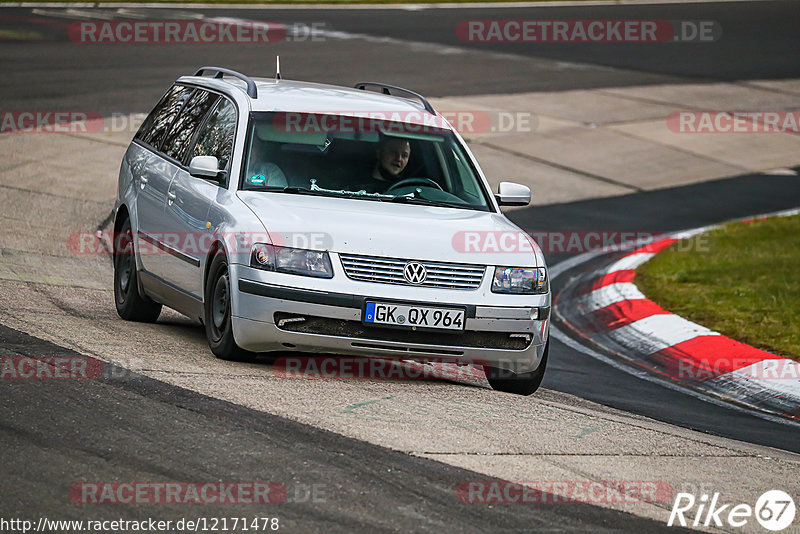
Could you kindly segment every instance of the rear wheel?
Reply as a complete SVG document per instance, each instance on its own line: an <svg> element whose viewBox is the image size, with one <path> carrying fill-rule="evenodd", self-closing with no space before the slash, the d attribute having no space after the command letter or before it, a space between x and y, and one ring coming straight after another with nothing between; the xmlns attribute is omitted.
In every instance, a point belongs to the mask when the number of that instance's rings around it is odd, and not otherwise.
<svg viewBox="0 0 800 534"><path fill-rule="evenodd" d="M484 370L489 383L494 390L522 395L530 395L537 391L543 379L549 352L549 339L539 366L534 372L517 374L506 370L488 366L484 366Z"/></svg>
<svg viewBox="0 0 800 534"><path fill-rule="evenodd" d="M139 293L136 264L136 259L130 220L126 219L119 231L115 236L114 243L114 290L116 310L121 318L131 321L146 322L155 322L159 316L162 308L161 304L155 302Z"/></svg>
<svg viewBox="0 0 800 534"><path fill-rule="evenodd" d="M234 339L231 322L231 303L230 278L227 259L224 254L218 253L211 263L205 287L204 322L208 343L214 355L223 360L242 361L250 360L256 355L237 346Z"/></svg>

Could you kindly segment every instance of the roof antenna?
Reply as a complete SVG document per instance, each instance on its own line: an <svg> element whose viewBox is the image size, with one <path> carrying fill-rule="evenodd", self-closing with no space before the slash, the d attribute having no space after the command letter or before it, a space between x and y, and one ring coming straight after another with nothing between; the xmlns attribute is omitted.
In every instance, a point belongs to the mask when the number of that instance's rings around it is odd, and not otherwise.
<svg viewBox="0 0 800 534"><path fill-rule="evenodd" d="M280 61L279 56L276 56L276 74L275 79L277 80L281 80L280 67Z"/></svg>

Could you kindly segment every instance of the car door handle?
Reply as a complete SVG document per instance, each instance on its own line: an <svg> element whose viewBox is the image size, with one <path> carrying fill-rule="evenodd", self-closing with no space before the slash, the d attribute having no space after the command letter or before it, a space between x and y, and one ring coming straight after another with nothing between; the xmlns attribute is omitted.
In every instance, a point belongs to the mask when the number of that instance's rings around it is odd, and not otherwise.
<svg viewBox="0 0 800 534"><path fill-rule="evenodd" d="M167 194L168 204L171 205L173 204L177 197L176 193L169 191Z"/></svg>

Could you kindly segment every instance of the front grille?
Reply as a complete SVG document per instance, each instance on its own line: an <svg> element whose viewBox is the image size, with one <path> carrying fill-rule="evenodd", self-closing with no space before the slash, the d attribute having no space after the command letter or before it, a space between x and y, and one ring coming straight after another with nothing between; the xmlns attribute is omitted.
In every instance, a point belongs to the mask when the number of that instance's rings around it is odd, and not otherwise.
<svg viewBox="0 0 800 534"><path fill-rule="evenodd" d="M418 261L427 269L427 278L422 284L411 284L404 279L403 271L406 264L412 260L340 254L340 258L346 274L349 278L354 280L378 283L408 285L437 288L464 290L473 290L479 287L485 270L485 266L435 262L429 261Z"/></svg>
<svg viewBox="0 0 800 534"><path fill-rule="evenodd" d="M524 350L532 343L532 334L525 335L520 333L483 331L465 331L457 333L443 332L428 332L367 326L358 321L333 319L314 316L302 316L278 311L274 316L275 324L282 330L294 332L364 339L370 340L456 347L485 348L513 350ZM302 321L287 322L281 323L281 319L302 318Z"/></svg>

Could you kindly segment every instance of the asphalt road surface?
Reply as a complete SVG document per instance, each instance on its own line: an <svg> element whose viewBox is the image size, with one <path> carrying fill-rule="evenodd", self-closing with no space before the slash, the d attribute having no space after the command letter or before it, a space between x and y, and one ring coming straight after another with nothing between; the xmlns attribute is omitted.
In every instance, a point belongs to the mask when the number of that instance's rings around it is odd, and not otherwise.
<svg viewBox="0 0 800 534"><path fill-rule="evenodd" d="M610 198L547 206L510 214L510 218L522 228L543 231L597 230L664 233L693 228L755 214L771 212L800 206L800 177L749 175L687 186ZM772 423L748 414L717 406L625 374L556 342L551 348L553 356L543 383L544 387L573 394L590 400L679 425L716 434L793 451L800 452L797 427ZM559 254L548 258L551 264L569 258L570 254ZM553 289L557 293L560 288L557 283ZM592 269L591 263L584 268Z"/></svg>
<svg viewBox="0 0 800 534"><path fill-rule="evenodd" d="M0 58L5 70L0 86L5 109L87 109L105 114L147 111L178 75L205 65L224 65L252 75L274 75L275 55L280 55L284 78L348 85L367 79L408 87L430 96L505 93L683 82L785 78L800 76L800 65L796 60L800 41L795 22L800 19L800 2L762 2L527 8L494 10L487 8L400 10L375 10L187 9L83 10L12 8L0 10ZM596 19L714 21L723 31L715 42L664 43L473 43L460 41L455 31L463 20L507 19ZM68 25L83 21L156 20L195 20L200 17L274 21L322 29L321 42L302 36L268 44L81 44L69 40ZM355 39L353 34L374 36L373 40Z"/></svg>
<svg viewBox="0 0 800 534"><path fill-rule="evenodd" d="M453 490L464 481L492 481L488 477L370 444L184 390L108 365L101 380L19 381L4 383L0 428L4 459L0 481L0 513L3 517L44 518L64 520L107 519L145 520L153 516L163 520L204 517L278 517L282 531L295 532L612 532L630 529L645 532L674 531L663 524L584 503L527 506L503 506L462 503ZM103 504L65 507L65 497L76 480L175 481L246 481L278 483L285 488L285 501L273 504L201 505L166 506ZM82 357L76 353L0 326L0 356L25 356Z"/></svg>

